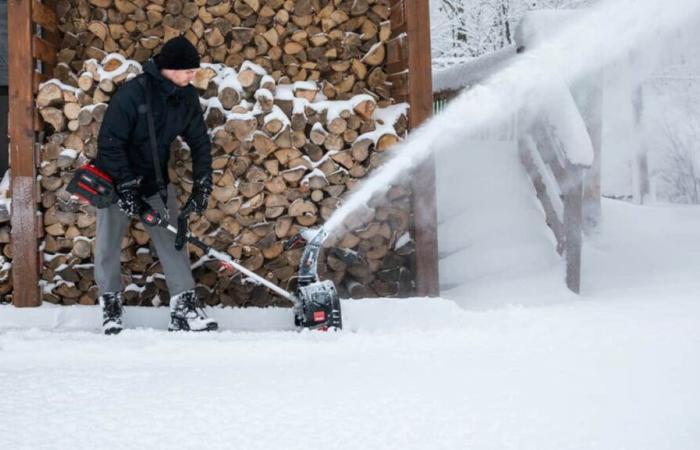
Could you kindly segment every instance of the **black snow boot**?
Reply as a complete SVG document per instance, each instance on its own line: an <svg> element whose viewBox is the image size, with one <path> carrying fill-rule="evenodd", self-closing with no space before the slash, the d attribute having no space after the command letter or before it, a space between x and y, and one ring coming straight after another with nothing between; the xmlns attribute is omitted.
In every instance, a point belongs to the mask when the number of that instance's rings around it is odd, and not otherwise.
<svg viewBox="0 0 700 450"><path fill-rule="evenodd" d="M198 303L198 299L194 290L188 290L175 296L170 299L171 318L170 320L169 331L212 331L217 329L218 325L216 321L207 317L205 313Z"/></svg>
<svg viewBox="0 0 700 450"><path fill-rule="evenodd" d="M104 334L111 335L120 333L122 330L122 316L123 312L122 303L122 296L121 292L105 293L99 297L99 303L102 308L103 314L103 328Z"/></svg>

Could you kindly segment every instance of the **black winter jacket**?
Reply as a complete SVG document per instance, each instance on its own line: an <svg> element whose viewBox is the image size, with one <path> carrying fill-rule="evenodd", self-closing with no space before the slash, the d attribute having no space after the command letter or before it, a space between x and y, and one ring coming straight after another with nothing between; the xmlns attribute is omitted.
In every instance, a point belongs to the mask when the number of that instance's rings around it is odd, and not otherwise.
<svg viewBox="0 0 700 450"><path fill-rule="evenodd" d="M197 92L193 86L179 87L161 75L152 59L144 64L144 73L124 84L111 99L103 120L98 139L98 150L95 165L101 170L111 176L116 185L142 177L141 194L147 197L158 192L155 169L146 113L146 95L151 95L151 99L162 174L166 185L169 181L167 167L170 155L170 145L177 136L181 136L190 148L193 165L193 179L198 180L206 176L211 176L211 146ZM136 78L149 77L146 87Z"/></svg>

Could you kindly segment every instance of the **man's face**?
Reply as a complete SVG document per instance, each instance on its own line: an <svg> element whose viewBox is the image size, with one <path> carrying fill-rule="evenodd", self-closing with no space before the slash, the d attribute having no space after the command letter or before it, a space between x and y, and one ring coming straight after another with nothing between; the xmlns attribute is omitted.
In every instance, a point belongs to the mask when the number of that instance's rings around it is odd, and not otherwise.
<svg viewBox="0 0 700 450"><path fill-rule="evenodd" d="M173 69L162 69L161 73L164 77L172 82L178 86L183 87L187 86L194 78L196 73L196 69L175 70Z"/></svg>

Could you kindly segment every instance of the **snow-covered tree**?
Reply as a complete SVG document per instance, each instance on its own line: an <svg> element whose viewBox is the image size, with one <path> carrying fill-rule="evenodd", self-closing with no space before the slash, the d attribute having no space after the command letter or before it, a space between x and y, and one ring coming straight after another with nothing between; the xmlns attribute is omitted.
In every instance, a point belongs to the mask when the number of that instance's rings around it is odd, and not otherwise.
<svg viewBox="0 0 700 450"><path fill-rule="evenodd" d="M433 65L436 68L445 68L502 48L512 43L512 32L524 13L531 9L578 8L590 4L593 0L430 0L431 14L431 29Z"/></svg>

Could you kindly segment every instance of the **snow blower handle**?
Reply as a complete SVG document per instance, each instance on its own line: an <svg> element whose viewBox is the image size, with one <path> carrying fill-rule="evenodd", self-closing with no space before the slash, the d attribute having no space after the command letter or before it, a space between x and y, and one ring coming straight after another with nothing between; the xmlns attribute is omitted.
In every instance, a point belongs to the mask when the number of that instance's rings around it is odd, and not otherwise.
<svg viewBox="0 0 700 450"><path fill-rule="evenodd" d="M216 250L203 242L188 232L186 236L188 242L196 246L213 258L255 280L296 305L300 302L295 296L266 279L236 262L230 255ZM172 233L177 236L179 230L167 221L161 218L151 219L151 223L146 223L151 226L160 226L168 230ZM145 222L147 218L141 218Z"/></svg>

